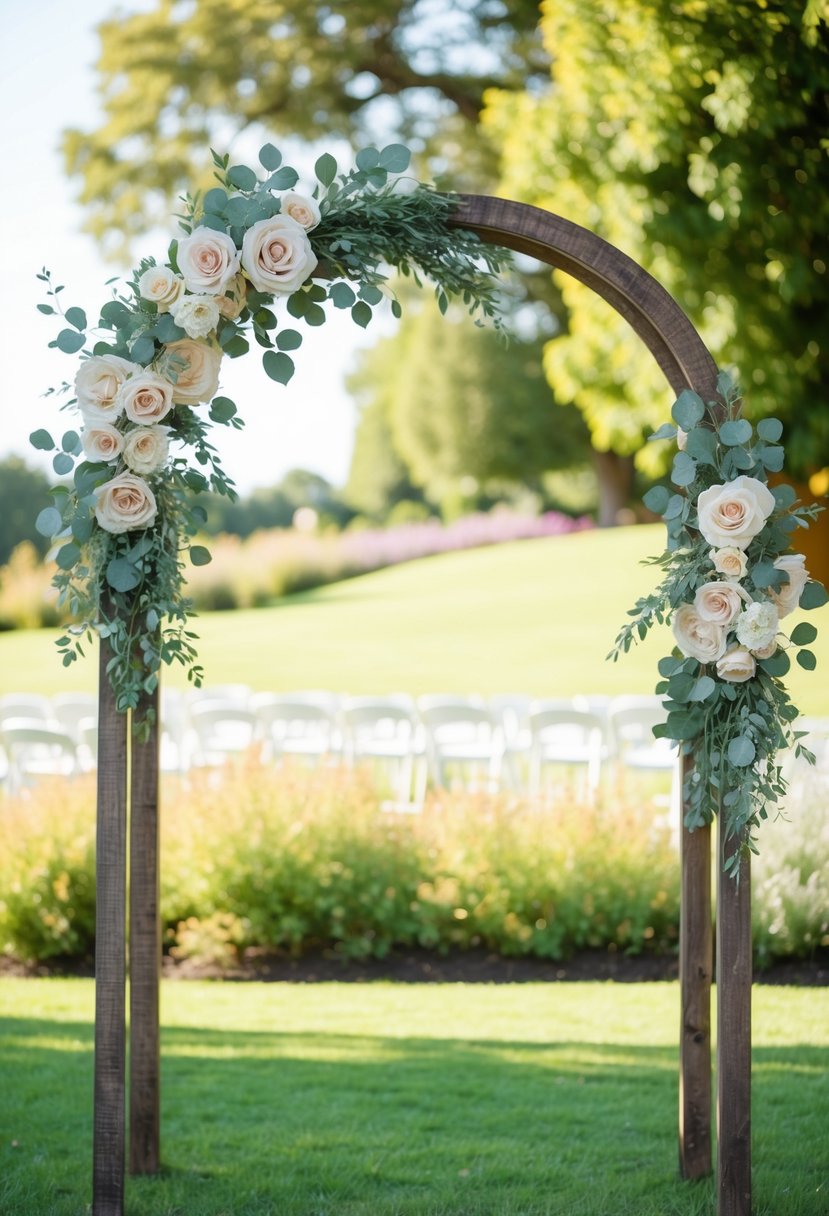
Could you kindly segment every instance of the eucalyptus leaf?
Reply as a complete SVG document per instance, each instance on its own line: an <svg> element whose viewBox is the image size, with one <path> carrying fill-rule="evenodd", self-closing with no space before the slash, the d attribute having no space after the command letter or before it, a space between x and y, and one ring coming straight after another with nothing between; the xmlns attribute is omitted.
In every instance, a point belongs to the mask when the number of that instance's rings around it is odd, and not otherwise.
<svg viewBox="0 0 829 1216"><path fill-rule="evenodd" d="M818 632L815 626L809 622L803 622L799 623L792 631L790 636L792 643L798 646L808 645L816 639Z"/></svg>
<svg viewBox="0 0 829 1216"><path fill-rule="evenodd" d="M203 566L210 563L212 560L211 552L205 547L200 545L194 545L190 547L189 553L191 562L194 566Z"/></svg>
<svg viewBox="0 0 829 1216"><path fill-rule="evenodd" d="M359 301L351 308L351 315L356 324L362 328L366 328L372 317L372 311L370 306L363 301Z"/></svg>
<svg viewBox="0 0 829 1216"><path fill-rule="evenodd" d="M214 187L206 192L203 203L205 212L213 212L217 214L221 214L226 206L228 201L228 195L226 191L219 187Z"/></svg>
<svg viewBox="0 0 829 1216"><path fill-rule="evenodd" d="M236 335L229 340L223 347L224 351L231 358L237 358L245 354L250 349L250 345L247 339L241 335Z"/></svg>
<svg viewBox="0 0 829 1216"><path fill-rule="evenodd" d="M212 420L221 424L228 422L237 412L237 406L231 399L224 396L218 396L213 398L210 407L209 413Z"/></svg>
<svg viewBox="0 0 829 1216"><path fill-rule="evenodd" d="M299 348L302 343L302 336L298 331L291 329L285 329L278 332L276 336L276 346L281 351L291 351Z"/></svg>
<svg viewBox="0 0 829 1216"><path fill-rule="evenodd" d="M729 447L747 444L752 438L752 428L747 419L741 418L724 422L719 430L720 442Z"/></svg>
<svg viewBox="0 0 829 1216"><path fill-rule="evenodd" d="M673 483L682 487L686 487L692 484L696 478L697 470L696 462L685 452L679 452L674 458L671 475Z"/></svg>
<svg viewBox="0 0 829 1216"><path fill-rule="evenodd" d="M61 448L64 452L76 455L80 453L82 449L80 437L74 430L68 430L63 436L61 440Z"/></svg>
<svg viewBox="0 0 829 1216"><path fill-rule="evenodd" d="M377 148L370 146L360 150L356 155L355 162L358 169L368 172L380 164L380 154Z"/></svg>
<svg viewBox="0 0 829 1216"><path fill-rule="evenodd" d="M267 143L259 150L259 161L266 170L271 171L277 170L282 162L282 154L273 144Z"/></svg>
<svg viewBox="0 0 829 1216"><path fill-rule="evenodd" d="M783 424L779 419L772 417L768 417L761 420L757 423L756 430L760 439L772 443L776 443L782 435L783 431Z"/></svg>
<svg viewBox="0 0 829 1216"><path fill-rule="evenodd" d="M304 320L309 326L316 327L321 326L326 321L326 314L324 309L318 304L311 302L305 307Z"/></svg>
<svg viewBox="0 0 829 1216"><path fill-rule="evenodd" d="M59 452L53 459L52 463L55 473L61 476L68 474L73 470L75 462L73 456L66 452Z"/></svg>
<svg viewBox="0 0 829 1216"><path fill-rule="evenodd" d="M106 580L113 589L119 592L128 592L138 586L142 580L142 575L131 562L122 557L117 557L110 560L106 568Z"/></svg>
<svg viewBox="0 0 829 1216"><path fill-rule="evenodd" d="M241 165L235 165L229 169L227 176L230 183L239 190L246 192L250 192L256 189L258 183L258 179L254 171L247 166Z"/></svg>
<svg viewBox="0 0 829 1216"><path fill-rule="evenodd" d="M317 178L323 186L329 186L334 180L337 174L337 163L334 157L328 153L324 153L315 163L315 174Z"/></svg>
<svg viewBox="0 0 829 1216"><path fill-rule="evenodd" d="M65 310L64 316L66 321L77 330L82 332L86 330L87 326L87 318L84 310L78 307L71 307Z"/></svg>
<svg viewBox="0 0 829 1216"><path fill-rule="evenodd" d="M758 666L769 675L778 678L785 676L789 672L791 665L789 657L784 650L778 649L772 656L766 659L759 660Z"/></svg>
<svg viewBox="0 0 829 1216"><path fill-rule="evenodd" d="M297 171L293 168L289 166L283 166L270 176L267 182L268 189L280 191L292 189L297 183L299 179Z"/></svg>
<svg viewBox="0 0 829 1216"><path fill-rule="evenodd" d="M655 432L648 436L648 441L669 440L676 440L677 428L670 423L663 423Z"/></svg>
<svg viewBox="0 0 829 1216"><path fill-rule="evenodd" d="M82 349L86 341L85 334L73 329L64 329L59 332L56 341L57 347L63 352L69 354L73 354Z"/></svg>
<svg viewBox="0 0 829 1216"><path fill-rule="evenodd" d="M701 702L707 700L716 689L716 682L710 676L704 675L696 680L688 699L694 702Z"/></svg>
<svg viewBox="0 0 829 1216"><path fill-rule="evenodd" d="M746 767L752 764L756 755L756 748L751 739L744 735L740 735L730 741L727 752L729 762L736 767Z"/></svg>
<svg viewBox="0 0 829 1216"><path fill-rule="evenodd" d="M797 652L796 658L799 665L804 669L810 671L815 670L817 663L816 655L811 650L802 649Z"/></svg>
<svg viewBox="0 0 829 1216"><path fill-rule="evenodd" d="M805 610L811 610L824 606L829 600L829 596L823 584L815 580L811 580L806 583L800 596L799 607Z"/></svg>
<svg viewBox="0 0 829 1216"><path fill-rule="evenodd" d="M702 420L705 414L705 405L701 398L691 390L687 389L682 392L673 405L671 413L674 420L684 431L690 431L696 424Z"/></svg>
<svg viewBox="0 0 829 1216"><path fill-rule="evenodd" d="M143 365L147 365L153 360L155 353L155 344L153 339L145 334L143 334L135 340L130 349L131 358L135 361Z"/></svg>
<svg viewBox="0 0 829 1216"><path fill-rule="evenodd" d="M39 534L50 539L55 536L62 530L63 524L63 520L60 512L55 507L47 507L40 511L35 521L35 527Z"/></svg>
<svg viewBox="0 0 829 1216"><path fill-rule="evenodd" d="M785 453L783 447L779 446L767 446L762 450L761 459L764 466L769 472L778 472L782 470L785 460Z"/></svg>
<svg viewBox="0 0 829 1216"><path fill-rule="evenodd" d="M379 156L379 165L390 173L404 173L409 167L411 159L411 153L406 146L398 143L389 145L382 149Z"/></svg>
<svg viewBox="0 0 829 1216"><path fill-rule="evenodd" d="M685 450L688 455L702 464L715 467L717 462L717 438L713 431L705 427L695 427L686 435Z"/></svg>
<svg viewBox="0 0 829 1216"><path fill-rule="evenodd" d="M30 442L35 449L45 451L52 451L57 446L49 432L44 429L38 429L30 434L29 438Z"/></svg>
<svg viewBox="0 0 829 1216"><path fill-rule="evenodd" d="M263 366L266 373L271 379L284 385L288 383L294 374L295 368L293 360L286 354L282 352L268 351L263 356Z"/></svg>
<svg viewBox="0 0 829 1216"><path fill-rule="evenodd" d="M356 295L350 285L341 281L333 283L329 289L329 297L336 308L341 309L350 308L354 303L356 299Z"/></svg>
<svg viewBox="0 0 829 1216"><path fill-rule="evenodd" d="M57 552L55 560L59 569L68 570L75 566L81 557L82 552L78 544L73 541L70 541L62 546Z"/></svg>
<svg viewBox="0 0 829 1216"><path fill-rule="evenodd" d="M662 515L666 508L671 495L669 491L665 486L657 485L650 488L646 493L643 498L644 505L651 511L658 515Z"/></svg>

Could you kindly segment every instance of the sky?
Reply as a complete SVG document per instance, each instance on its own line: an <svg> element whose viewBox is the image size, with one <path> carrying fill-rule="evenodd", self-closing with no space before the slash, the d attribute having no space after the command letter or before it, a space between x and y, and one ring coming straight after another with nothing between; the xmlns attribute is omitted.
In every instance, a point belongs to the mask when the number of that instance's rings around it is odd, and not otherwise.
<svg viewBox="0 0 829 1216"><path fill-rule="evenodd" d="M155 7L151 0L85 0L77 6L62 0L0 0L4 32L0 53L0 112L3 116L4 186L0 194L4 291L0 292L0 333L4 337L5 358L0 361L0 460L14 454L51 472L49 457L32 449L27 436L40 427L60 434L79 425L76 412L59 410L66 398L42 397L46 389L74 379L78 359L47 348L60 326L37 311L36 305L46 301L44 285L35 277L44 265L62 285L64 306L80 305L92 318L111 294L106 282L121 269L103 260L93 239L81 231L84 215L74 200L78 185L66 179L59 150L62 130L70 126L91 129L98 113L93 66L98 54L97 23L115 13ZM325 325L307 335L295 358L297 372L287 388L267 379L254 343L249 354L235 361L223 360L220 390L235 399L247 427L240 432L218 427L216 435L226 470L241 493L276 483L291 467L309 468L342 486L348 474L356 415L343 383L359 346L371 345L392 323L378 315L366 331L359 330L347 314L331 311ZM171 215L169 233L156 233L134 247L134 259L150 254L163 262L167 241L177 228Z"/></svg>

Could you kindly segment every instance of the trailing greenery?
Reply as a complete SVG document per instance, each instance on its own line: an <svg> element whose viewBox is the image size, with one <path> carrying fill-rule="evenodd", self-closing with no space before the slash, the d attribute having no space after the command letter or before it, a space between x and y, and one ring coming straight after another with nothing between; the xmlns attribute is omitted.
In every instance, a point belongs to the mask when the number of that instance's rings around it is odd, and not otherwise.
<svg viewBox="0 0 829 1216"><path fill-rule="evenodd" d="M780 620L797 608L812 609L828 602L823 584L809 578L802 555L791 552L791 534L814 519L821 507L800 505L790 485L766 486L767 474L783 468L782 423L767 417L754 428L742 415L739 395L725 375L717 383L721 400L706 404L691 390L683 392L673 407L674 424L662 425L653 438L680 440L671 475L676 493L657 485L645 497L645 504L666 520L669 548L653 562L664 571L659 588L636 603L610 657L616 659L656 623L671 622L677 643L672 655L660 660L658 688L668 712L666 723L655 728L655 735L677 741L694 762L683 787L688 828L710 823L717 812L726 816L727 836L756 852L755 831L785 792L786 784L777 753L788 746L809 757L792 725L798 715L781 680L791 668L787 651L794 648L800 667L813 671L817 660L808 646L818 632L808 621L797 624L788 635L781 631ZM741 852L739 847L726 858L726 868L738 874Z"/></svg>

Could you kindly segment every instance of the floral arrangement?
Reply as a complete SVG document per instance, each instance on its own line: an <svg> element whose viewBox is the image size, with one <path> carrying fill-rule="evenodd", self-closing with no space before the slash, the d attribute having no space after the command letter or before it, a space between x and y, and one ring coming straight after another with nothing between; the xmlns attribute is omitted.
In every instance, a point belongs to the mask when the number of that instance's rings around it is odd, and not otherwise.
<svg viewBox="0 0 829 1216"><path fill-rule="evenodd" d="M324 153L315 164L316 184L306 194L294 191L300 176L270 143L259 150L260 173L212 153L218 185L202 195L186 196L180 222L183 235L171 242L165 263L143 259L124 290L102 306L93 340L82 308L61 308L61 287L43 270L49 300L39 311L62 317L65 325L49 345L82 358L73 383L61 385L80 415L80 431L68 430L58 443L42 428L30 436L35 447L52 453L55 473L72 479L52 489L53 504L38 515L37 530L56 542L58 598L78 621L57 641L66 666L75 660L94 631L110 642L109 674L121 712L137 708L142 693L155 690L161 663L182 663L197 686L202 676L189 623L191 608L182 591L185 557L198 566L211 560L207 548L193 542L206 518L197 496L209 490L234 497L234 488L209 437L211 424L242 427L236 403L219 392L221 361L248 353L250 334L261 348L265 374L283 385L290 380L303 333L285 320L316 328L326 321L325 305L349 310L356 325L367 326L375 306L388 297L395 316L401 308L389 285L390 268L421 283L421 274L432 281L441 311L456 296L474 313L499 325L494 274L506 263L507 253L482 244L475 234L446 225L456 206L452 198L401 176L409 167L410 152L400 144L360 150L353 169L340 174L334 157Z"/></svg>
<svg viewBox="0 0 829 1216"><path fill-rule="evenodd" d="M652 438L677 441L671 479L678 491L655 485L645 496L645 505L665 519L668 535L667 551L652 561L664 569L663 581L655 593L638 600L609 657L616 659L657 622L670 621L676 644L673 654L660 660L657 692L663 695L668 718L653 733L677 741L684 754L694 757L684 785L685 822L690 829L711 822L717 812L726 816L727 837L737 836L744 847L756 849L755 830L787 788L777 755L781 748L792 747L813 762L792 725L798 715L780 679L790 670L790 652L805 670L816 667L815 654L806 647L818 634L812 623L800 622L787 635L781 622L798 608L811 609L827 603L827 592L807 571L803 555L791 550L792 532L807 526L822 508L799 504L791 485L768 486L767 474L783 468L782 425L776 418L763 418L755 428L742 415L739 395L728 377L721 374L716 387L721 400L707 403L691 390L683 392L672 408L673 423L662 426ZM738 873L740 849L728 856L727 868Z"/></svg>

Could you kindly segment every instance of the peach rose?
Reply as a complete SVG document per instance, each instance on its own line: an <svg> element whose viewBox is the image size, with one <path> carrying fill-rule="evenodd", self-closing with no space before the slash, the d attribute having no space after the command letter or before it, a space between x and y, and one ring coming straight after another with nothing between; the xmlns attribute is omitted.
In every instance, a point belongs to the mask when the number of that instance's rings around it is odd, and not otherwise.
<svg viewBox="0 0 829 1216"><path fill-rule="evenodd" d="M774 563L776 569L784 571L789 576L789 582L769 592L777 607L779 616L783 617L794 611L798 607L805 584L809 581L809 574L805 567L805 557L801 554L786 554L777 558Z"/></svg>
<svg viewBox="0 0 829 1216"><path fill-rule="evenodd" d="M169 413L173 406L173 384L163 377L152 372L142 372L128 378L119 390L117 399L126 415L132 422L145 425L159 422Z"/></svg>
<svg viewBox="0 0 829 1216"><path fill-rule="evenodd" d="M291 191L283 194L280 199L281 215L287 215L308 232L319 224L321 217L319 206L315 199Z"/></svg>
<svg viewBox="0 0 829 1216"><path fill-rule="evenodd" d="M176 260L188 291L200 294L221 294L239 269L240 255L232 239L228 234L205 227L196 227L190 235L183 238L178 242Z"/></svg>
<svg viewBox="0 0 829 1216"><path fill-rule="evenodd" d="M167 266L153 266L144 271L138 281L138 287L141 298L156 303L159 313L167 312L180 296L184 288L184 281Z"/></svg>
<svg viewBox="0 0 829 1216"><path fill-rule="evenodd" d="M748 601L748 594L734 583L727 581L712 581L698 588L695 595L694 606L702 619L727 626L738 616L744 603Z"/></svg>
<svg viewBox="0 0 829 1216"><path fill-rule="evenodd" d="M257 222L245 233L242 250L242 266L250 281L257 290L271 294L289 294L297 290L316 268L317 259L312 250L305 229L288 215L280 214Z"/></svg>
<svg viewBox="0 0 829 1216"><path fill-rule="evenodd" d="M95 514L100 527L106 531L117 534L149 526L154 521L157 511L156 500L150 488L143 479L131 473L122 473L95 489L96 502Z"/></svg>
<svg viewBox="0 0 829 1216"><path fill-rule="evenodd" d="M88 460L95 463L99 462L108 463L117 460L124 448L124 439L122 433L113 425L103 421L82 429L80 436L84 454Z"/></svg>
<svg viewBox="0 0 829 1216"><path fill-rule="evenodd" d="M107 354L83 360L76 376L74 385L79 407L87 422L113 422L121 413L124 407L116 402L118 391L128 376L142 370L138 364L114 355Z"/></svg>
<svg viewBox="0 0 829 1216"><path fill-rule="evenodd" d="M215 297L221 315L231 320L236 320L245 308L247 284L243 275L240 271L225 289L225 294Z"/></svg>
<svg viewBox="0 0 829 1216"><path fill-rule="evenodd" d="M742 683L752 678L756 673L756 659L745 646L735 646L728 650L717 662L717 673L720 678L735 683Z"/></svg>
<svg viewBox="0 0 829 1216"><path fill-rule="evenodd" d="M218 390L218 376L222 355L218 348L207 343L186 338L167 345L164 359L165 369L173 382L173 399L176 403L192 405L210 401Z"/></svg>
<svg viewBox="0 0 829 1216"><path fill-rule="evenodd" d="M744 552L740 549L733 546L710 550L710 556L716 570L730 580L739 581L744 577L747 571L747 560Z"/></svg>
<svg viewBox="0 0 829 1216"><path fill-rule="evenodd" d="M775 508L775 499L766 485L757 479L743 475L724 485L714 485L699 494L697 505L699 530L709 544L715 547L735 547L744 551L751 541L763 528L767 519Z"/></svg>
<svg viewBox="0 0 829 1216"><path fill-rule="evenodd" d="M124 461L132 472L145 475L153 474L165 464L169 453L169 438L170 428L165 426L153 425L137 427L127 433L124 443Z"/></svg>
<svg viewBox="0 0 829 1216"><path fill-rule="evenodd" d="M703 619L692 604L683 603L675 612L672 619L672 630L680 650L687 657L692 657L703 663L712 663L723 655L726 645L726 635L724 627L716 622Z"/></svg>

